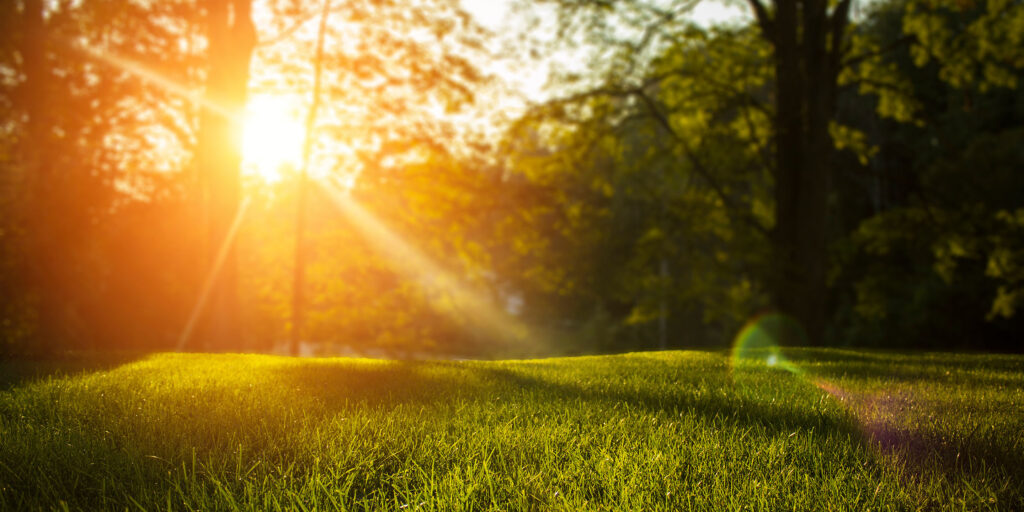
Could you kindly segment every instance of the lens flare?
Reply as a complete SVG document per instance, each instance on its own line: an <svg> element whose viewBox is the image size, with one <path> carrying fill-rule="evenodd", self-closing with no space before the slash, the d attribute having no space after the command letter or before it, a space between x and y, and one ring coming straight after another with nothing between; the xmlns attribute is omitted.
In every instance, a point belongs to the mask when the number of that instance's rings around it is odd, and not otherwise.
<svg viewBox="0 0 1024 512"><path fill-rule="evenodd" d="M731 356L732 369L763 366L780 369L793 373L802 373L800 369L785 357L780 346L780 341L784 339L805 339L802 328L794 319L778 313L771 313L758 316L747 323L734 340Z"/></svg>
<svg viewBox="0 0 1024 512"><path fill-rule="evenodd" d="M780 345L784 339L786 345L806 344L806 334L795 319L777 313L758 315L746 324L735 339L731 352L730 368L733 383L745 392L755 393L772 380L787 375L794 376L808 386L812 386L829 397L845 411L864 440L876 448L885 451L892 451L912 449L914 444L914 434L898 427L903 412L912 408L913 400L909 394L889 389L873 392L854 391L857 387L847 387L842 384L843 380L824 376L812 366L802 367L788 359Z"/></svg>
<svg viewBox="0 0 1024 512"><path fill-rule="evenodd" d="M327 178L314 181L321 186L341 213L345 215L375 249L394 264L394 268L419 284L438 304L443 303L451 307L438 307L441 311L465 321L472 327L489 336L492 340L513 345L519 349L534 350L540 348L541 342L537 334L496 306L489 294L464 282L397 234L371 212L350 197L349 190L335 179Z"/></svg>

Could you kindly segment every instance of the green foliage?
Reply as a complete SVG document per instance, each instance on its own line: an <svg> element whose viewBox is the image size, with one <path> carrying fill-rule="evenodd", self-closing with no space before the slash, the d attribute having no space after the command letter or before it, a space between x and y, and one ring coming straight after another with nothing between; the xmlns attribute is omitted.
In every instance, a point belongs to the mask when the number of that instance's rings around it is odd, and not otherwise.
<svg viewBox="0 0 1024 512"><path fill-rule="evenodd" d="M837 150L847 150L853 153L857 157L858 161L861 165L867 165L870 158L878 152L877 146L872 146L867 143L865 133L859 130L853 129L847 126L843 126L833 122L829 128L831 138Z"/></svg>
<svg viewBox="0 0 1024 512"><path fill-rule="evenodd" d="M470 328L471 321L452 309L450 293L424 285L429 276L411 275L405 253L397 248L379 246L335 205L331 190L316 185L308 201L308 340L320 343L325 350L353 350L360 353L481 355L487 352ZM461 285L489 289L495 287L490 234L487 229L500 212L490 200L501 190L492 173L467 166L464 162L440 157L396 171L366 171L352 192L353 198L406 243L458 279ZM279 345L289 333L293 239L292 221L295 210L295 174L287 174L282 184L251 184L253 206L241 229L239 243L242 302L252 349L267 350Z"/></svg>
<svg viewBox="0 0 1024 512"><path fill-rule="evenodd" d="M767 253L764 235L772 220L771 205L763 199L770 185L766 163L770 118L764 99L768 75L764 46L752 30L702 30L685 25L675 41L661 50L639 76L616 76L591 91L535 107L509 134L506 152L511 156L511 169L534 187L542 188L541 203L526 204L533 212L516 234L532 263L527 263L527 305L589 333L597 325L607 325L601 348L650 347L666 322L670 344L701 345L729 337L763 302L757 279Z"/></svg>
<svg viewBox="0 0 1024 512"><path fill-rule="evenodd" d="M849 85L858 84L882 119L866 117L855 109L867 106L850 100L845 123L864 135L864 145L877 148L865 166L842 171L838 195L852 230L834 244L835 261L833 286L837 289L836 337L852 344L890 343L893 338L928 346L987 346L1013 349L1020 319L1014 317L1018 281L1000 268L1012 268L1018 234L1005 219L1021 206L1020 149L1022 114L1020 95L1014 88L1024 62L1013 56L1019 51L1008 32L1015 23L1020 6L1001 2L908 2L878 3L854 34L853 65L844 77Z"/></svg>
<svg viewBox="0 0 1024 512"><path fill-rule="evenodd" d="M1002 224L1000 229L994 230L995 234L992 238L992 244L987 256L986 276L996 279L1000 283L988 318L999 316L1012 318L1024 301L1024 208L1012 212L1004 210L997 212L997 220Z"/></svg>
<svg viewBox="0 0 1024 512"><path fill-rule="evenodd" d="M170 21L187 12L182 2L141 3L100 1L34 4L48 9L39 26L31 22L32 2L6 2L0 56L0 101L5 117L0 200L3 211L0 310L5 354L121 345L140 322L166 323L177 317L177 300L183 296L145 295L138 284L149 280L152 293L181 285L151 278L165 262L159 254L170 244L183 253L189 245L165 229L180 220L178 207L188 180L162 174L181 162L181 148L189 146L190 133L179 109L186 102L163 90L140 90L137 77L97 57L103 55L130 62L142 61L174 78L187 76L196 55L181 50L178 40L190 34ZM151 247L140 247L129 235L154 235ZM112 315L131 317L116 329L109 324ZM142 229L135 223L144 217L153 224ZM166 311L149 310L156 303Z"/></svg>
<svg viewBox="0 0 1024 512"><path fill-rule="evenodd" d="M904 31L917 39L910 52L919 68L933 61L939 64L939 77L957 89L974 88L984 92L993 87L1015 88L1018 82L1018 70L1024 67L1024 4L1009 0L966 1L946 0L907 1L903 21Z"/></svg>
<svg viewBox="0 0 1024 512"><path fill-rule="evenodd" d="M506 131L498 152L475 146L468 130L443 117L471 105L488 79L475 64L488 41L452 0L413 10L394 2L347 2L331 14L345 20L330 35L345 40L328 51L329 112L318 126L320 160L358 179L352 196L433 262L516 320L559 335L558 352L652 348L663 334L671 346L721 345L767 303L771 244L776 242L773 49L754 26L700 27L686 22L689 2L557 2L561 41L571 40L595 67L553 75L560 98L534 106ZM0 127L0 354L26 352L50 325L60 348L171 347L196 299L208 248L203 240L202 181L192 170L196 106L96 56L137 64L192 89L204 78L192 2L92 2L57 2L44 22L43 87L26 90L24 13L17 2L0 5L0 114L11 121ZM847 33L837 117L827 128L837 153L827 158L835 189L829 200L833 341L846 344L953 344L980 343L1009 349L1019 337L1024 289L1021 211L1024 102L1020 93L1024 7L1013 1L897 0L870 4ZM470 355L491 354L495 333L472 328L474 319L447 294L425 285L367 239L318 191L311 201L309 339L392 354L422 352ZM246 184L253 201L239 241L241 312L252 349L271 349L289 333L294 175L277 185ZM256 90L295 90L306 86L305 39L279 45L294 18L316 1L275 5L251 86ZM46 99L42 140L32 140L32 99ZM34 172L33 151L42 154L50 173ZM57 41L77 41L100 51L94 55ZM350 149L330 155L335 142Z"/></svg>
<svg viewBox="0 0 1024 512"><path fill-rule="evenodd" d="M245 355L158 355L121 365L107 359L91 372L77 364L69 375L8 381L0 395L0 510L91 509L275 510L279 509L564 510L714 510L750 508L761 510L893 510L947 508L1015 510L1024 505L1020 422L1024 365L1021 357L822 350L785 350L792 373L753 360L733 361L721 353L689 352L496 362L404 362L343 359L307 360ZM25 363L5 363L0 375L31 374Z"/></svg>

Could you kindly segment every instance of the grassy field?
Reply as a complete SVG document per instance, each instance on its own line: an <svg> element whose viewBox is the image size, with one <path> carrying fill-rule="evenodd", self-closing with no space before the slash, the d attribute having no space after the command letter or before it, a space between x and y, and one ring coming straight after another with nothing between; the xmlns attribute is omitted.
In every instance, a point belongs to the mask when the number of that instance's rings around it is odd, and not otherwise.
<svg viewBox="0 0 1024 512"><path fill-rule="evenodd" d="M827 350L787 350L785 364L732 361L729 353L675 352L501 362L397 362L345 359L296 359L248 355L157 355L130 362L77 370L62 377L38 377L22 365L0 367L7 377L0 390L0 509L389 510L1024 510L1024 356L905 354Z"/></svg>

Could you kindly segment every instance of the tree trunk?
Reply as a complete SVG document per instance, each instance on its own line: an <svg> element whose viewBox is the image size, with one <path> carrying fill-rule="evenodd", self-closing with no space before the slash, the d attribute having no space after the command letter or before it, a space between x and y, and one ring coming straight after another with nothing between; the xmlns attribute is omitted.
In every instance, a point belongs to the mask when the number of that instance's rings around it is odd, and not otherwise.
<svg viewBox="0 0 1024 512"><path fill-rule="evenodd" d="M231 244L213 287L204 329L203 344L206 350L237 350L242 348L237 292L237 266L234 242L228 239L230 227L240 208L241 168L240 120L245 107L251 57L255 44L255 32L251 17L251 0L209 0L205 3L208 41L208 57L205 98L218 109L203 108L200 118L199 142L197 149L200 175L204 183L207 205L208 225L207 260L210 271L222 244Z"/></svg>
<svg viewBox="0 0 1024 512"><path fill-rule="evenodd" d="M19 49L22 59L25 80L19 91L18 99L27 117L24 140L19 145L20 158L23 165L23 182L28 192L21 202L21 215L26 230L28 246L26 267L31 289L36 295L36 321L32 351L41 354L52 353L62 345L63 305L60 299L59 273L60 257L57 211L54 168L50 159L52 140L53 121L49 113L50 106L47 91L51 90L49 65L46 60L47 33L43 0L25 0L22 13L23 35Z"/></svg>
<svg viewBox="0 0 1024 512"><path fill-rule="evenodd" d="M305 293L305 270L307 258L306 249L307 202L309 183L309 168L314 138L315 121L320 102L323 56L328 16L331 4L330 0L324 0L318 32L314 62L314 73L310 107L306 119L301 171L299 178L296 206L296 226L293 268L292 322L290 344L290 351L293 356L300 356L300 346L304 332L306 307Z"/></svg>
<svg viewBox="0 0 1024 512"><path fill-rule="evenodd" d="M667 331L668 327L667 323L669 314L667 300L667 292L665 283L669 280L668 259L663 255L660 260L659 269L659 275L662 286L659 308L658 331L658 345L660 350L668 350Z"/></svg>
<svg viewBox="0 0 1024 512"><path fill-rule="evenodd" d="M825 282L827 263L826 238L829 187L833 149L828 128L834 114L838 75L838 65L850 2L843 0L829 13L827 0L775 0L773 14L758 0L750 0L764 37L773 44L776 84L775 111L775 186L776 220L772 240L774 274L769 279L773 302L778 311L797 321L804 331L780 333L784 344L822 344L825 332L827 290Z"/></svg>

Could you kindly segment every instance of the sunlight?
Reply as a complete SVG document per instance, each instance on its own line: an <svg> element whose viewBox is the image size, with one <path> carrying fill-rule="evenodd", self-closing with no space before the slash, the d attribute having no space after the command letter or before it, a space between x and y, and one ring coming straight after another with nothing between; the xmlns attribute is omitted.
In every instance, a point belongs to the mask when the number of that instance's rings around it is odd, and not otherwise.
<svg viewBox="0 0 1024 512"><path fill-rule="evenodd" d="M404 239L351 197L348 183L341 179L326 179L316 180L342 214L344 214L381 255L395 264L394 268L419 284L430 295L434 298L435 306L447 313L466 320L473 328L485 333L496 342L513 343L521 348L538 349L543 343L538 334L494 304L494 300L484 291L476 288L445 269L426 254Z"/></svg>
<svg viewBox="0 0 1024 512"><path fill-rule="evenodd" d="M243 197L233 220L219 248L216 256L208 272L201 289L200 294L195 303L177 343L177 351L182 351L187 345L197 325L199 319L209 299L230 250L250 204L250 197Z"/></svg>
<svg viewBox="0 0 1024 512"><path fill-rule="evenodd" d="M243 157L243 169L248 174L257 176L270 183L278 182L282 177L281 172L286 167L298 168L301 161L305 130L298 114L298 109L294 103L281 96L257 95L250 98L247 104L243 125L242 151Z"/></svg>
<svg viewBox="0 0 1024 512"><path fill-rule="evenodd" d="M299 116L300 109L295 103L282 96L254 95L248 101L242 123L243 135L242 139L243 171L247 174L258 176L268 182L278 182L281 178L281 172L285 166L297 167L300 163L305 130ZM199 90L187 87L139 63L106 51L83 44L79 44L74 47L107 64L127 72L150 84L199 104L205 108L229 118L233 117L229 110L204 98Z"/></svg>
<svg viewBox="0 0 1024 512"><path fill-rule="evenodd" d="M192 102L200 105L204 108L226 117L231 117L230 111L219 105L204 98L199 89L186 87L180 83L161 74L136 61L122 57L112 52L93 47L85 43L71 44L71 47L113 67L119 69L163 90L187 99Z"/></svg>

